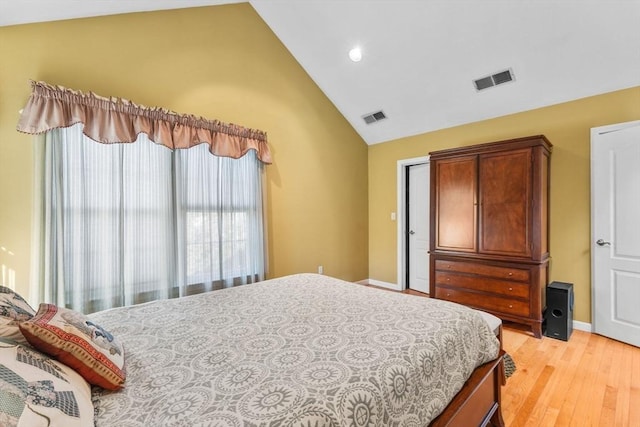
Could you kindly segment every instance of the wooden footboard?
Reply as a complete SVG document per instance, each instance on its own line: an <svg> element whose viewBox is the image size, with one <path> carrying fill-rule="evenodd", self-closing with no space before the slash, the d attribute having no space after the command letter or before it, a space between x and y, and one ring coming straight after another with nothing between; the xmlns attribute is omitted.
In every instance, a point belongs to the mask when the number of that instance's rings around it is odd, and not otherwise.
<svg viewBox="0 0 640 427"><path fill-rule="evenodd" d="M435 427L446 426L450 427L459 426L463 427L478 426L497 426L504 427L504 422L501 411L501 386L503 382L503 359L504 351L501 350L498 358L477 368L463 387L441 414L429 425Z"/></svg>

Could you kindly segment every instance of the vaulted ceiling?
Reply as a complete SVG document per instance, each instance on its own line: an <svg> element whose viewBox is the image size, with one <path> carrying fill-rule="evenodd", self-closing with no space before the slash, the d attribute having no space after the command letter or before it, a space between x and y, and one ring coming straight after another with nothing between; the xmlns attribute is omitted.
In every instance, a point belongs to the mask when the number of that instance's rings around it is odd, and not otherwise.
<svg viewBox="0 0 640 427"><path fill-rule="evenodd" d="M640 0L250 0L252 6L317 84L368 144L377 143L640 85ZM6 25L132 12L234 3L238 0L140 0L118 1L90 0L0 0L0 25ZM472 81L511 69L513 81L479 91ZM382 110L387 118L370 124L365 124L364 116ZM348 51L359 46L363 56L359 62L350 61Z"/></svg>

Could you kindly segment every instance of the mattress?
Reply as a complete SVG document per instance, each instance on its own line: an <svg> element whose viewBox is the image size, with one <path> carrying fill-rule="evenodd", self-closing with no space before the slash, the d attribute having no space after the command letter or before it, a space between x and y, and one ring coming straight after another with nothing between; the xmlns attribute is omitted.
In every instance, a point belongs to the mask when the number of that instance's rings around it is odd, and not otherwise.
<svg viewBox="0 0 640 427"><path fill-rule="evenodd" d="M494 333L497 337L499 334L502 323L501 319L489 313L483 311L477 310L476 310L482 317L487 323L489 327Z"/></svg>
<svg viewBox="0 0 640 427"><path fill-rule="evenodd" d="M96 427L171 426L308 426L321 427L355 425L370 426L424 426L437 417L461 388L475 368L498 357L499 341L481 313L454 303L375 289L316 274L301 274L177 299L158 301L96 313L89 316L117 337L124 344L127 379L124 388L116 392L93 388L93 400L96 410Z"/></svg>

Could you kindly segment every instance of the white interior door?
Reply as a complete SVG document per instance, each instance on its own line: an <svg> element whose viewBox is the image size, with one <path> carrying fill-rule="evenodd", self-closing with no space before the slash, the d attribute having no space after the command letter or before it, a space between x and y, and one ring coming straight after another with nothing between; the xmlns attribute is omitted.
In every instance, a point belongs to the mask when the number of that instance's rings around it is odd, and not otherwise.
<svg viewBox="0 0 640 427"><path fill-rule="evenodd" d="M591 152L592 171L591 175L592 209L592 276L593 322L594 332L640 347L640 140L640 121L632 122L592 129Z"/></svg>
<svg viewBox="0 0 640 427"><path fill-rule="evenodd" d="M409 187L408 198L408 260L409 264L408 273L409 288L424 293L429 293L429 220L430 216L429 207L429 194L430 188L429 181L429 163L408 166L408 183Z"/></svg>

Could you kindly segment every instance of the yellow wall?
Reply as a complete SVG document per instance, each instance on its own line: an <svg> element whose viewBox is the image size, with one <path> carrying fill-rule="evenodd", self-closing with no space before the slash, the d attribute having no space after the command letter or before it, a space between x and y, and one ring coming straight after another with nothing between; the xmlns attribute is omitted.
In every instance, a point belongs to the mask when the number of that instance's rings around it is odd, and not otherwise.
<svg viewBox="0 0 640 427"><path fill-rule="evenodd" d="M428 155L430 151L531 135L543 134L554 144L551 165L551 207L550 219L552 259L550 273L551 280L573 283L576 298L574 319L585 322L591 322L590 254L590 128L640 119L640 87L628 89L525 112L397 140L369 147L369 278L393 283L397 283L396 256L396 223L390 220L390 212L396 211L396 173L398 160Z"/></svg>
<svg viewBox="0 0 640 427"><path fill-rule="evenodd" d="M270 277L299 272L315 272L321 263L328 274L350 280L365 279L368 273L367 146L308 76L248 3L223 6L123 15L7 27L0 27L0 247L0 264L14 271L16 289L26 295L29 281L32 191L32 137L15 132L19 112L30 94L29 78L102 95L123 97L143 105L164 107L178 112L196 114L267 131L274 162L267 170L268 223Z"/></svg>

